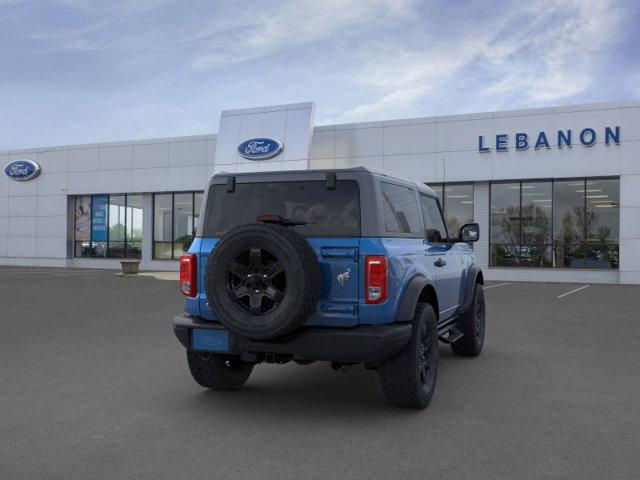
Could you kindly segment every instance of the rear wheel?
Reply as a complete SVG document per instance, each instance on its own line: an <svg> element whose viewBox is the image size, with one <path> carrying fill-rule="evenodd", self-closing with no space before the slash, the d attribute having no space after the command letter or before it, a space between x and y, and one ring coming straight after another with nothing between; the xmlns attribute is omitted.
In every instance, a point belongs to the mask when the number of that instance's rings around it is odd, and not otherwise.
<svg viewBox="0 0 640 480"><path fill-rule="evenodd" d="M464 335L450 346L454 353L465 356L476 356L481 353L483 346L485 331L485 305L483 287L480 283L475 283L474 288L472 303L468 311L459 318L458 326Z"/></svg>
<svg viewBox="0 0 640 480"><path fill-rule="evenodd" d="M240 356L217 354L187 350L187 358L190 371L195 381L202 386L216 390L238 390L243 386L249 377L253 368L253 364L241 361Z"/></svg>
<svg viewBox="0 0 640 480"><path fill-rule="evenodd" d="M419 303L416 309L413 322L413 331L409 342L398 355L380 363L379 371L381 386L386 398L397 406L412 408L424 408L429 405L435 389L438 365L438 338L435 314L431 305L424 303Z"/></svg>

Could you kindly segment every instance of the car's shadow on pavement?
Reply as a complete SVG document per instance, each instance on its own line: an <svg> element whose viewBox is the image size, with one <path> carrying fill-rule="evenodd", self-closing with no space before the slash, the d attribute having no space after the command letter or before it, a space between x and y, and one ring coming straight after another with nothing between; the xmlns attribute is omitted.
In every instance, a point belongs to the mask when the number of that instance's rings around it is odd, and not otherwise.
<svg viewBox="0 0 640 480"><path fill-rule="evenodd" d="M343 415L368 417L378 414L390 415L395 412L399 416L410 416L425 410L403 409L394 406L385 400L379 385L377 372L368 370L361 365L355 365L345 372L332 371L329 362L318 362L308 366L301 366L291 363L284 365L258 365L244 388L238 391L224 392L201 389L195 384L180 400L190 405L189 411L196 412L204 417L224 415L242 416L267 415L293 419L298 415L340 419ZM455 375L455 371L467 368L473 361L453 355L446 344L440 346L439 384L443 384L446 376ZM426 411L436 411L446 406L448 396L445 388L438 384L432 403Z"/></svg>

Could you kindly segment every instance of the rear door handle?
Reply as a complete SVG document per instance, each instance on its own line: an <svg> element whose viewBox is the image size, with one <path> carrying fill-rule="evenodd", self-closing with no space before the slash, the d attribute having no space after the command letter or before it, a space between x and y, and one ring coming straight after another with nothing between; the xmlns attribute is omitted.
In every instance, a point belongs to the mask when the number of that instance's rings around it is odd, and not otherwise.
<svg viewBox="0 0 640 480"><path fill-rule="evenodd" d="M434 262L434 266L438 267L442 267L446 265L446 261L441 258L437 258L439 259Z"/></svg>

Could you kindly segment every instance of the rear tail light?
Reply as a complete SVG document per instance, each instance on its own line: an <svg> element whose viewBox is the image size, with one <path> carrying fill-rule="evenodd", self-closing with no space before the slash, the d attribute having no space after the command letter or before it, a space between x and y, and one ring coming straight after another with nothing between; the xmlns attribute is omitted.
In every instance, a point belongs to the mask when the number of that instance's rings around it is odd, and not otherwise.
<svg viewBox="0 0 640 480"><path fill-rule="evenodd" d="M197 256L194 254L186 254L181 256L180 257L180 276L179 280L180 284L180 292L187 297L195 297L197 293Z"/></svg>
<svg viewBox="0 0 640 480"><path fill-rule="evenodd" d="M387 258L384 256L366 256L365 261L365 279L366 303L371 304L376 304L381 303L386 300L387 296L388 275Z"/></svg>

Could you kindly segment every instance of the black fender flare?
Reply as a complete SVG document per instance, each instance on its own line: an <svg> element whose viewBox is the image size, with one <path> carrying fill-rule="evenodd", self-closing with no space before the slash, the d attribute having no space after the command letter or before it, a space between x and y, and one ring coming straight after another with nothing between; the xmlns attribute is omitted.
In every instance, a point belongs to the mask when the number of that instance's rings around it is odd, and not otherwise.
<svg viewBox="0 0 640 480"><path fill-rule="evenodd" d="M412 320L414 316L416 307L420 296L424 288L429 285L435 288L435 287L431 281L422 275L415 275L409 282L404 292L399 308L398 313L396 317L396 321L401 322L408 322Z"/></svg>
<svg viewBox="0 0 640 480"><path fill-rule="evenodd" d="M472 265L469 269L466 279L466 283L464 293L464 299L461 310L461 314L467 312L471 306L473 299L473 295L474 287L479 275L481 279L480 283L483 283L483 277L481 269L476 265Z"/></svg>

